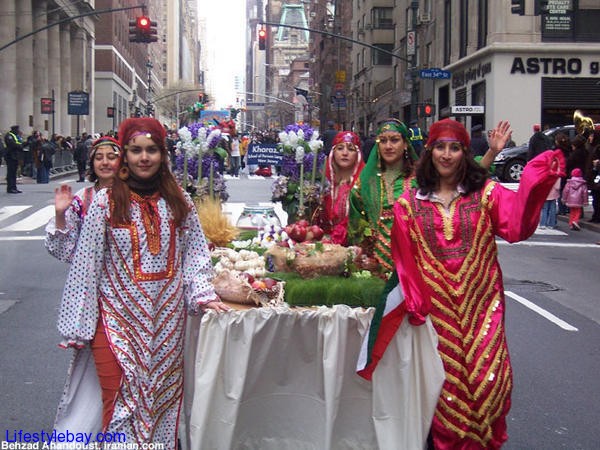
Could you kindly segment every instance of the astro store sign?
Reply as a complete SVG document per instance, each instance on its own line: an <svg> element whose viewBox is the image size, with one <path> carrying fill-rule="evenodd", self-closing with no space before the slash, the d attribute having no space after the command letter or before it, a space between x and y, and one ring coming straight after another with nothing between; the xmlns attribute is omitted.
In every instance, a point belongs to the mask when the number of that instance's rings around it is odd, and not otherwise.
<svg viewBox="0 0 600 450"><path fill-rule="evenodd" d="M510 73L513 74L534 74L551 75L598 75L600 72L600 61L595 61L585 62L578 58L562 58L532 57L528 58L514 57Z"/></svg>

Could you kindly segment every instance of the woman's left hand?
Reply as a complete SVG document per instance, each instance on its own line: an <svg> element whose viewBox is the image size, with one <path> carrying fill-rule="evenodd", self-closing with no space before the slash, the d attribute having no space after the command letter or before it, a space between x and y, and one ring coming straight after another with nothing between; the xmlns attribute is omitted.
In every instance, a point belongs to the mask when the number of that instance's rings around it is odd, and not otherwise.
<svg viewBox="0 0 600 450"><path fill-rule="evenodd" d="M490 131L488 139L489 147L495 156L506 147L511 138L512 132L509 121L500 121L496 127Z"/></svg>

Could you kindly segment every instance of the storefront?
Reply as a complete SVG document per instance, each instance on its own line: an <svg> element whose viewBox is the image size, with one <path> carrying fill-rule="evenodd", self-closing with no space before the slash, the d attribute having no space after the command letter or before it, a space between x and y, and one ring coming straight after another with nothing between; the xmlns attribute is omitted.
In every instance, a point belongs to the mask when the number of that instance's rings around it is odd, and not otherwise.
<svg viewBox="0 0 600 450"><path fill-rule="evenodd" d="M533 124L556 126L572 123L573 112L578 109L596 121L600 121L600 56L592 44L581 44L576 47L551 44L536 45L536 50L518 51L513 48L488 48L446 69L452 71L452 78L436 85L437 102L441 117L454 117L464 121L468 129L474 125L481 124L486 129L491 129L499 121L505 119L510 121L514 130L513 137L516 143L523 143L530 137ZM458 116L451 114L454 105L484 105L484 114Z"/></svg>

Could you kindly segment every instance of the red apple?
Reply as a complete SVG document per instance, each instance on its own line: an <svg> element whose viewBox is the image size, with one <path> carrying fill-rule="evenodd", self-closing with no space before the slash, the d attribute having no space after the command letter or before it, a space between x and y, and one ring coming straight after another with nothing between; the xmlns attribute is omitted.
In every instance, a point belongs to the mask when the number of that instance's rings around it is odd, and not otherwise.
<svg viewBox="0 0 600 450"><path fill-rule="evenodd" d="M272 289L277 283L277 281L271 278L266 277L262 279L262 280L266 286L267 289Z"/></svg>
<svg viewBox="0 0 600 450"><path fill-rule="evenodd" d="M311 233L312 231L313 239L316 241L318 241L322 239L324 234L324 231L317 225L312 225L310 228Z"/></svg>
<svg viewBox="0 0 600 450"><path fill-rule="evenodd" d="M295 225L290 231L289 235L294 241L299 242L303 242L306 238L307 231L306 227L302 226Z"/></svg>
<svg viewBox="0 0 600 450"><path fill-rule="evenodd" d="M304 219L303 219L296 221L296 225L305 227L309 227L310 225L308 221Z"/></svg>

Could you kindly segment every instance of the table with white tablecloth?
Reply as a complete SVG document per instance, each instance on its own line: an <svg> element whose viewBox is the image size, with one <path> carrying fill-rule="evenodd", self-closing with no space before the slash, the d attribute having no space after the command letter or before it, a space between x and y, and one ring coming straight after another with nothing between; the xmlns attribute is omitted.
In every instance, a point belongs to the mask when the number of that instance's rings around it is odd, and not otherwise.
<svg viewBox="0 0 600 450"><path fill-rule="evenodd" d="M337 305L333 307L305 308L255 308L218 314L211 312L189 319L186 347L185 399L182 421L183 446L190 450L221 449L340 449L417 448L427 434L434 406L437 400L439 381L429 376L436 353L436 340L430 323L420 327L403 324L379 365L371 383L356 375L355 368L363 337L367 331L374 310Z"/></svg>

